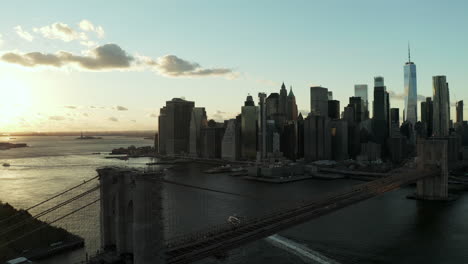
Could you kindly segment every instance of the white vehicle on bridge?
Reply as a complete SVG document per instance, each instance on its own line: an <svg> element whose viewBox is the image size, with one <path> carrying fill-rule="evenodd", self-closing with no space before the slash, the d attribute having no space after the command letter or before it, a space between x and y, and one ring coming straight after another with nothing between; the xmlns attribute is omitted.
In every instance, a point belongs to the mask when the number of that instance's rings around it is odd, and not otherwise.
<svg viewBox="0 0 468 264"><path fill-rule="evenodd" d="M241 223L241 217L236 216L238 215L233 215L228 217L227 222L233 225L234 226L239 226Z"/></svg>

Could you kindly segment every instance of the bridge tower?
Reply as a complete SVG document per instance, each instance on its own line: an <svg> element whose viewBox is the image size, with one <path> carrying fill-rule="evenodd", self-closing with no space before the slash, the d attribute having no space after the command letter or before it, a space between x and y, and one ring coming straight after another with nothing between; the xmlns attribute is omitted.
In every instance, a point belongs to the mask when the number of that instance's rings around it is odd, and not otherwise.
<svg viewBox="0 0 468 264"><path fill-rule="evenodd" d="M417 144L417 155L418 153L417 163L418 169L421 171L430 167L436 167L440 170L440 174L438 176L434 177L425 178L417 182L416 199L429 200L449 200L448 189L448 139L444 139L435 139L419 140Z"/></svg>
<svg viewBox="0 0 468 264"><path fill-rule="evenodd" d="M165 264L165 254L164 233L162 211L162 183L160 177L157 173L147 172L134 169L111 167L97 169L99 176L101 186L100 191L101 199L100 203L101 207L101 247L107 252L113 251L119 256L133 256L133 264Z"/></svg>

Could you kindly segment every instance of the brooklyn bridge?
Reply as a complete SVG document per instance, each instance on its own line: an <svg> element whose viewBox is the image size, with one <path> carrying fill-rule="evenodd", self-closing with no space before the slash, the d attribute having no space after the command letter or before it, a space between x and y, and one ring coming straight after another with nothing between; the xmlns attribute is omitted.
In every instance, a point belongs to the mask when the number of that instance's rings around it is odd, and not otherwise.
<svg viewBox="0 0 468 264"><path fill-rule="evenodd" d="M225 254L231 250L332 212L412 183L417 183L415 197L419 199L432 200L448 200L448 170L465 164L449 164L447 157L447 142L443 140L427 140L418 144L418 156L413 166L403 166L390 172L387 176L332 192L319 198L292 203L263 215L253 218L235 218L237 221L225 221L209 228L184 234L166 239L164 229L167 224L163 216L163 204L162 189L167 184L200 189L207 192L216 192L220 190L199 187L176 181L166 179L158 172L112 167L98 169L98 176L72 187L27 209L29 210L47 203L73 190L86 187L86 190L71 198L56 204L32 216L38 219L78 200L87 201L68 213L48 222L48 224L53 224L94 204L100 202L100 236L102 251L97 255L90 258L86 263L111 263L124 256L131 256L134 264L165 263L181 264L189 263L206 258ZM0 236L16 231L23 223L19 222L1 229ZM13 239L1 247L39 231L39 228ZM90 194L99 192L98 199L90 199ZM1 224L12 219L0 219Z"/></svg>

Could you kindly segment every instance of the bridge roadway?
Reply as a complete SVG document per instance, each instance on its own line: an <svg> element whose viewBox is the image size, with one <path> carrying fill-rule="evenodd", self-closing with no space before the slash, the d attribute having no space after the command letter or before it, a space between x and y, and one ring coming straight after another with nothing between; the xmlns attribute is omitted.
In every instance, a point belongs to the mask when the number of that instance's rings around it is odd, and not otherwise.
<svg viewBox="0 0 468 264"><path fill-rule="evenodd" d="M369 182L352 186L340 191L331 193L322 198L306 202L302 202L294 205L287 209L283 209L259 218L246 220L237 226L226 224L211 229L203 232L199 232L178 237L167 241L167 247L166 256L167 263L174 264L190 263L199 260L212 256L221 255L227 251L241 246L247 243L255 241L269 236L296 225L304 223L310 220L348 206L414 182L420 179L427 177L437 176L441 171L437 168L427 168L423 171L419 171L415 169L401 168L392 172L389 176Z"/></svg>

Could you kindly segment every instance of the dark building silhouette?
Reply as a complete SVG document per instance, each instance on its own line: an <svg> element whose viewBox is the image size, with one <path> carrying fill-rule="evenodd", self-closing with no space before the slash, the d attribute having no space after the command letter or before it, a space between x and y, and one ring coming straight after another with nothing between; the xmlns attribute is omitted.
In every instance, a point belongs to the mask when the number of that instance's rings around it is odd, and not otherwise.
<svg viewBox="0 0 468 264"><path fill-rule="evenodd" d="M449 135L450 123L450 105L449 88L448 84L446 80L446 76L433 76L433 135L439 137L444 137Z"/></svg>
<svg viewBox="0 0 468 264"><path fill-rule="evenodd" d="M297 159L300 159L304 157L304 120L301 112L299 115L297 119Z"/></svg>
<svg viewBox="0 0 468 264"><path fill-rule="evenodd" d="M207 117L206 112L204 107L194 107L191 114L190 128L189 149L189 154L193 157L200 157L202 148L201 141L201 129L207 126Z"/></svg>
<svg viewBox="0 0 468 264"><path fill-rule="evenodd" d="M364 104L363 100L359 97L350 97L349 100L349 106L353 107L354 111L354 121L358 123L359 123L364 120L365 120L365 111Z"/></svg>
<svg viewBox="0 0 468 264"><path fill-rule="evenodd" d="M456 122L461 124L463 121L463 109L464 107L463 100L456 102Z"/></svg>
<svg viewBox="0 0 468 264"><path fill-rule="evenodd" d="M316 86L310 88L310 97L311 113L312 113L316 115L321 115L327 117L328 117L328 89L323 87Z"/></svg>
<svg viewBox="0 0 468 264"><path fill-rule="evenodd" d="M252 96L248 95L246 100L241 110L241 142L242 146L241 151L241 157L244 159L252 160L256 159L257 141L257 122L258 112L254 102Z"/></svg>
<svg viewBox="0 0 468 264"><path fill-rule="evenodd" d="M421 121L424 129L426 130L425 137L429 137L432 135L433 131L433 103L431 97L427 97L425 102L421 102Z"/></svg>
<svg viewBox="0 0 468 264"><path fill-rule="evenodd" d="M296 103L296 99L291 86L290 89L287 99L286 108L286 119L287 121L294 120L294 121L297 120L298 116L298 108Z"/></svg>
<svg viewBox="0 0 468 264"><path fill-rule="evenodd" d="M391 124L395 124L399 126L400 122L399 112L399 108L391 108L390 113L391 113L391 117L390 120Z"/></svg>
<svg viewBox="0 0 468 264"><path fill-rule="evenodd" d="M221 158L222 150L222 141L224 134L225 128L223 123L218 123L213 120L209 120L206 127L201 128L202 150L202 157L204 158L217 159Z"/></svg>
<svg viewBox="0 0 468 264"><path fill-rule="evenodd" d="M304 156L305 160L309 161L322 160L326 160L331 159L331 142L330 123L330 119L326 116L310 113L304 121Z"/></svg>
<svg viewBox="0 0 468 264"><path fill-rule="evenodd" d="M161 108L160 113L158 128L160 132L159 142L161 154L166 154L171 155L189 153L190 124L191 116L194 106L194 102L178 98L175 98L170 101L167 101L165 107Z"/></svg>
<svg viewBox="0 0 468 264"><path fill-rule="evenodd" d="M379 144L384 145L388 136L389 116L388 110L389 110L388 102L389 102L388 94L385 86L383 77L374 77L375 85L374 90L373 113L372 128L374 141Z"/></svg>
<svg viewBox="0 0 468 264"><path fill-rule="evenodd" d="M337 100L329 100L328 103L328 116L332 119L340 119L340 102Z"/></svg>
<svg viewBox="0 0 468 264"><path fill-rule="evenodd" d="M284 116L286 116L287 112L287 104L288 94L284 83L283 81L280 91L278 101L278 113Z"/></svg>

